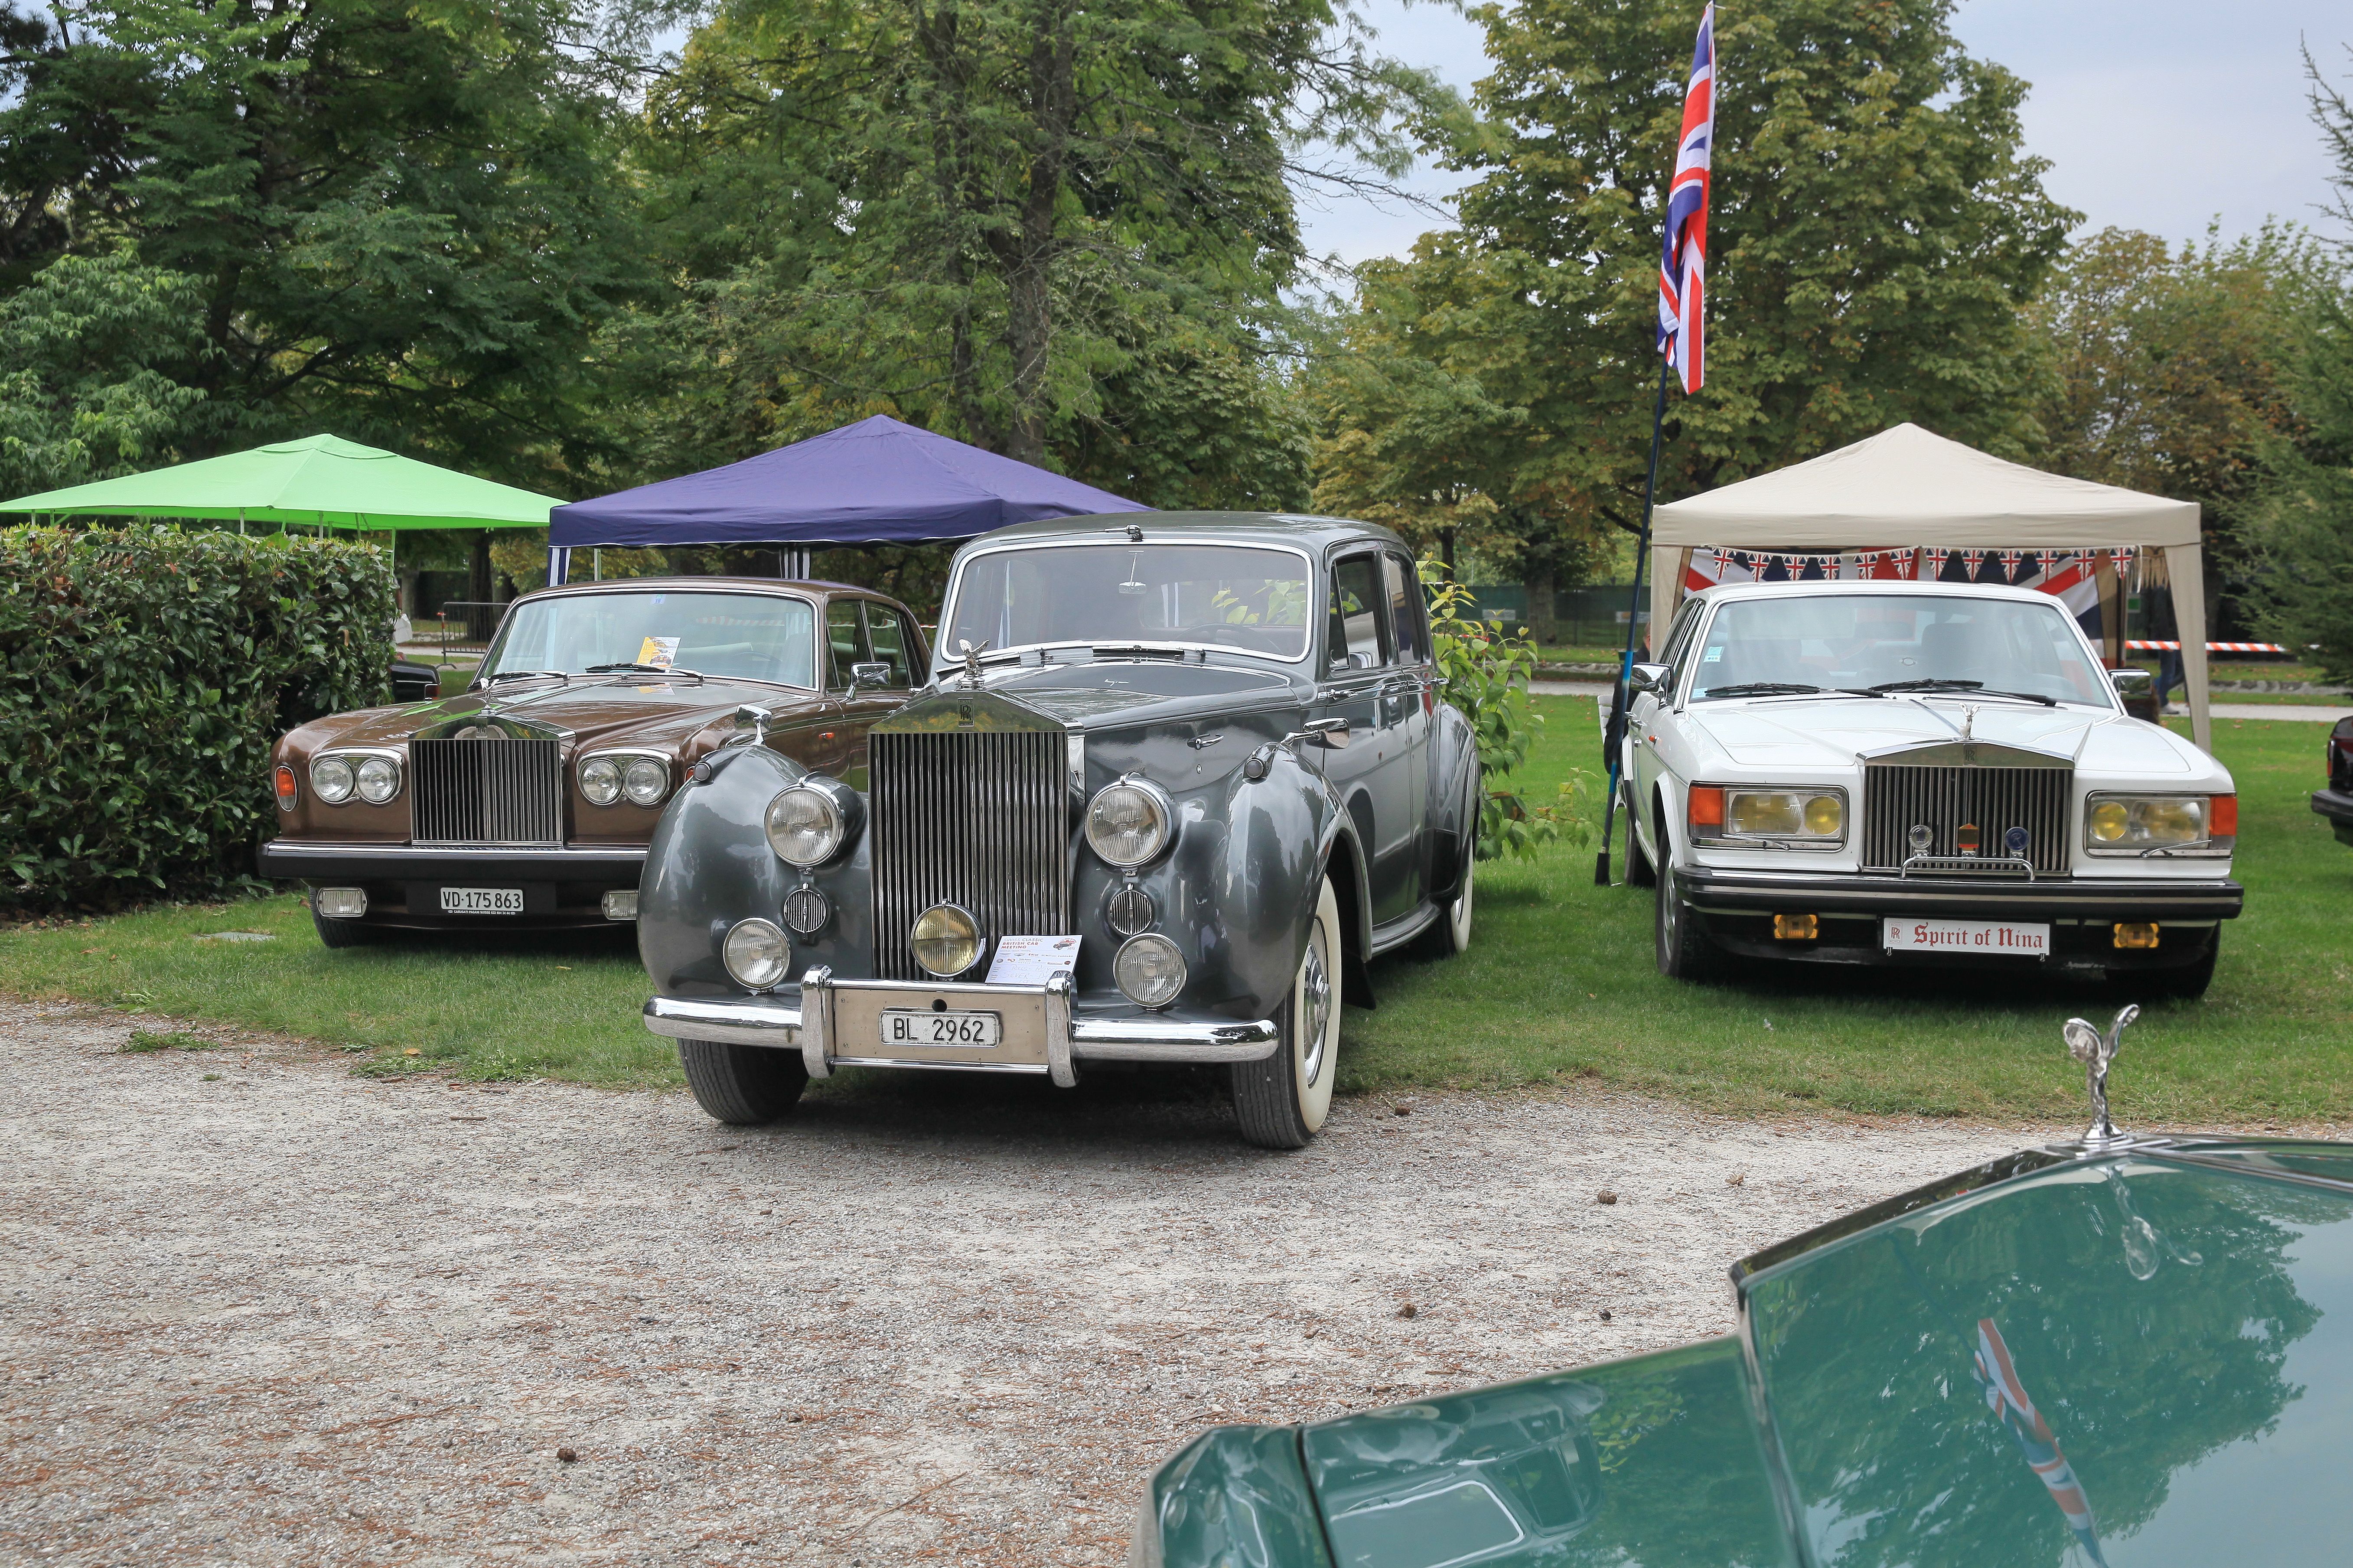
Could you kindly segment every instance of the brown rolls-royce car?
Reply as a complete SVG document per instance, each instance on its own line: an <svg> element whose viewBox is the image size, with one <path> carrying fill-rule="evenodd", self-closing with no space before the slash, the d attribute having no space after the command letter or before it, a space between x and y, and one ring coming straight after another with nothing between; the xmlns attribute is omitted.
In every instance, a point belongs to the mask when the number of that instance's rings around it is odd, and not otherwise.
<svg viewBox="0 0 2353 1568"><path fill-rule="evenodd" d="M902 703L930 658L917 621L902 604L840 584L715 578L637 579L544 589L510 605L469 690L459 696L337 714L297 728L280 740L271 760L280 835L259 851L261 876L307 883L316 926L328 946L348 946L388 929L566 928L633 921L645 849L665 805L694 763L750 728L760 742L808 767L863 789L867 729Z"/></svg>

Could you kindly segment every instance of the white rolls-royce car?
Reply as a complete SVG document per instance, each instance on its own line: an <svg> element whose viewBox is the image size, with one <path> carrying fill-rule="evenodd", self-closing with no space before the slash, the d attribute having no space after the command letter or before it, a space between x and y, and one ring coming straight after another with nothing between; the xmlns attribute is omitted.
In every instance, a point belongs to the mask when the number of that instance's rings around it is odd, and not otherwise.
<svg viewBox="0 0 2353 1568"><path fill-rule="evenodd" d="M2183 737L2126 714L2090 642L2056 598L2028 589L1927 583L1832 582L1731 584L1703 591L1682 605L1656 662L1634 666L1620 763L1632 837L1629 879L1656 886L1658 965L1669 976L1705 979L1733 956L1857 964L1919 964L2133 979L2151 994L2200 995L2212 979L2221 922L2240 913L2244 891L2231 877L2238 806L2230 773Z"/></svg>

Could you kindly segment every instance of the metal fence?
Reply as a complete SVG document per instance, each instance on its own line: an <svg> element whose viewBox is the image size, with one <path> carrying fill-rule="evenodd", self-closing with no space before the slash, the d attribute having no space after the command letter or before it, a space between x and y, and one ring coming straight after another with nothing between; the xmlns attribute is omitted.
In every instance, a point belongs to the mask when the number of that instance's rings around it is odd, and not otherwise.
<svg viewBox="0 0 2353 1568"><path fill-rule="evenodd" d="M452 655L480 655L485 650L508 606L505 603L446 600L436 614L428 617L412 617L411 626L417 639L433 647L446 664Z"/></svg>
<svg viewBox="0 0 2353 1568"><path fill-rule="evenodd" d="M1630 584L1590 584L1556 590L1554 596L1555 638L1560 646L1616 647L1623 644L1633 587ZM1529 589L1524 584L1480 584L1472 589L1478 617L1517 628L1528 625ZM1647 625L1649 615L1647 605L1638 612L1640 623Z"/></svg>

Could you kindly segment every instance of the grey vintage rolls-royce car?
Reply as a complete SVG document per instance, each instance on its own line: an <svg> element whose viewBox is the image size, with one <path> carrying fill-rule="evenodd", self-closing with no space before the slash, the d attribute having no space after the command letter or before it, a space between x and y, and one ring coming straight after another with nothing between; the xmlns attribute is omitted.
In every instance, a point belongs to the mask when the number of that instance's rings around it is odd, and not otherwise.
<svg viewBox="0 0 2353 1568"><path fill-rule="evenodd" d="M812 1078L849 1065L1039 1074L1067 1087L1087 1061L1228 1064L1242 1135L1263 1147L1303 1146L1324 1120L1334 1085L1343 994L1370 998L1365 962L1409 942L1457 952L1469 942L1480 775L1470 724L1440 699L1424 603L1407 547L1388 531L1342 520L1258 514L1168 513L1066 519L1020 525L975 540L953 562L928 686L871 731L869 791L814 774L762 740L757 713L741 741L697 763L655 832L639 892L639 950L657 993L644 1010L649 1028L677 1039L689 1081L704 1109L723 1121L755 1124L783 1113Z"/></svg>

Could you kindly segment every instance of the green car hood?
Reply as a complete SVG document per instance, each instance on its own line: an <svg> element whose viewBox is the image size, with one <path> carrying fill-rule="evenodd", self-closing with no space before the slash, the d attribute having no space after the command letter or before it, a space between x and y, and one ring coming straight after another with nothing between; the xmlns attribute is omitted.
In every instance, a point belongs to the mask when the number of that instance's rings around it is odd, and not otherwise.
<svg viewBox="0 0 2353 1568"><path fill-rule="evenodd" d="M1208 1433L1154 1478L1134 1559L1146 1568L1527 1568L1591 1564L1634 1568L2181 1568L2336 1562L2353 1552L2353 1490L2342 1479L2353 1448L2353 1150L2341 1145L2148 1140L2122 1150L2037 1152L1953 1178L1761 1255L1737 1268L1742 1331L1681 1349L1297 1427L1232 1427Z"/></svg>

